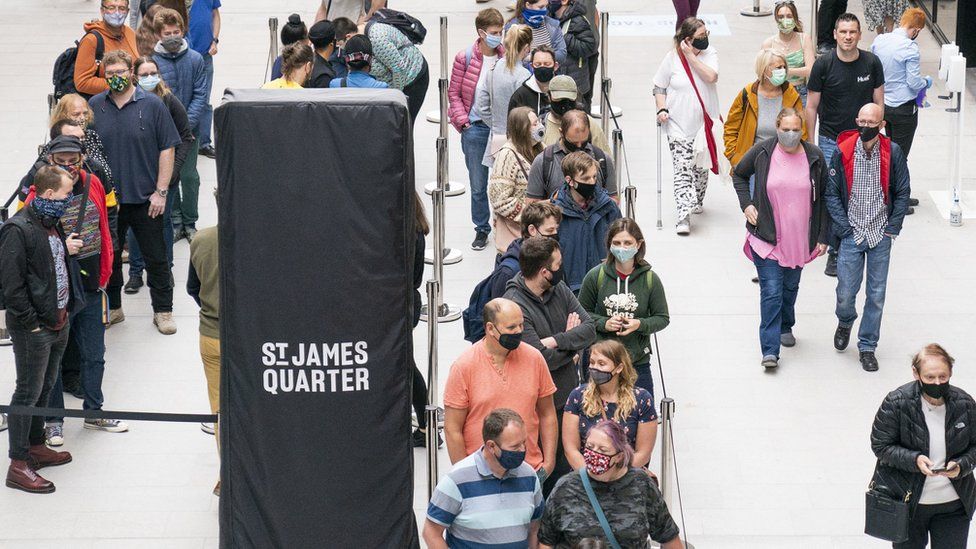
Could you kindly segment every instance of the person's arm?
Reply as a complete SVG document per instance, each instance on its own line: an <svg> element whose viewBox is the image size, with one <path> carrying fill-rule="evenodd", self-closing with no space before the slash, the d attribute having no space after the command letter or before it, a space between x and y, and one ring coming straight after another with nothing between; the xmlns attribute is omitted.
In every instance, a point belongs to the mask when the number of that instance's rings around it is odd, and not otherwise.
<svg viewBox="0 0 976 549"><path fill-rule="evenodd" d="M188 277L186 285L187 294L197 303L198 307L202 307L201 298L200 300L201 282L191 258L188 269Z"/></svg>
<svg viewBox="0 0 976 549"><path fill-rule="evenodd" d="M558 432L558 425L553 396L549 395L538 399L536 406L536 412L539 418L539 435L541 442L541 447L543 454L543 462L542 467L551 475L555 464Z"/></svg>
<svg viewBox="0 0 976 549"><path fill-rule="evenodd" d="M573 352L586 349L596 341L596 332L594 322L568 287L564 285L559 285L554 290L566 294L565 298L570 300L569 312L574 312L579 316L580 324L574 328L552 335L557 344L557 349Z"/></svg>
<svg viewBox="0 0 976 549"><path fill-rule="evenodd" d="M201 56L200 57L193 84L193 89L191 99L189 104L186 108L190 129L196 128L199 120L209 101L205 65ZM187 55L192 55L193 52L187 52Z"/></svg>
<svg viewBox="0 0 976 549"><path fill-rule="evenodd" d="M538 540L538 534L540 525L539 520L535 520L530 523L530 529L528 541L529 541L529 549L536 549L540 546Z"/></svg>
<svg viewBox="0 0 976 549"><path fill-rule="evenodd" d="M568 31L564 37L567 53L575 59L588 59L598 52L597 42L594 32L590 27L584 16L577 16L570 24ZM572 59L566 63L573 63Z"/></svg>
<svg viewBox="0 0 976 549"><path fill-rule="evenodd" d="M386 66L389 71L391 80L387 83L392 87L401 90L410 83L407 79L408 71L408 61L400 52L400 47L410 42L401 32L389 25L370 25L372 43L374 50L374 61Z"/></svg>
<svg viewBox="0 0 976 549"><path fill-rule="evenodd" d="M425 522L422 535L425 543L429 549L449 549L444 537L445 527L435 523L428 518Z"/></svg>
<svg viewBox="0 0 976 549"><path fill-rule="evenodd" d="M651 316L637 319L640 321L640 327L636 330L640 333L648 335L662 330L668 326L670 322L669 311L664 289L660 279L655 272L646 276L653 276L651 290L649 300L649 309Z"/></svg>
<svg viewBox="0 0 976 549"><path fill-rule="evenodd" d="M892 213L888 220L884 233L889 235L896 236L900 233L903 221L910 205L910 174L903 151L895 143L891 142L891 149L890 161L892 165L893 178L889 183L889 193L893 206Z"/></svg>
<svg viewBox="0 0 976 549"><path fill-rule="evenodd" d="M209 47L208 54L212 56L216 55L218 51L217 39L218 41L221 28L221 19L218 7L212 10L212 32L214 39Z"/></svg>
<svg viewBox="0 0 976 549"><path fill-rule="evenodd" d="M499 153L493 166L487 194L493 211L496 215L510 219L518 222L524 206L518 182L522 170L519 166L519 160L514 152L503 148Z"/></svg>
<svg viewBox="0 0 976 549"><path fill-rule="evenodd" d="M803 141L810 142L811 134L805 120L805 116L800 117L801 125L801 138ZM797 92L795 101L791 107L798 113L804 113L804 106L801 98L798 92Z"/></svg>
<svg viewBox="0 0 976 549"><path fill-rule="evenodd" d="M615 330L607 330L606 325L610 317L605 315L606 310L601 304L597 302L600 289L598 286L599 269L604 268L602 263L595 268L591 270L585 275L580 289L579 302L583 310L585 310L594 323L596 332L604 334L611 333L615 333Z"/></svg>
<svg viewBox="0 0 976 549"><path fill-rule="evenodd" d="M543 180L543 171L542 166L543 162L543 158L546 153L542 152L533 160L529 170L527 187L526 188L526 203L544 200L548 198L545 191L547 182Z"/></svg>
<svg viewBox="0 0 976 549"><path fill-rule="evenodd" d="M804 110L806 127L810 135L813 135L816 127L818 109L821 97L821 93L812 90L808 88L807 97L807 102Z"/></svg>
<svg viewBox="0 0 976 549"><path fill-rule="evenodd" d="M331 0L321 0L319 7L316 13L314 22L316 23L320 21L328 19L328 6Z"/></svg>
<svg viewBox="0 0 976 549"><path fill-rule="evenodd" d="M8 313L12 316L29 331L38 330L40 326L37 313L29 297L29 292L27 286L27 274L26 237L19 227L8 227L4 226L4 230L0 230L0 290L3 294L5 307Z"/></svg>
<svg viewBox="0 0 976 549"><path fill-rule="evenodd" d="M468 112L464 108L461 93L466 70L465 64L466 54L464 49L456 55L452 68L450 81L448 89L449 109L449 115L450 121L454 128L460 132L469 124Z"/></svg>
<svg viewBox="0 0 976 549"><path fill-rule="evenodd" d="M567 461L573 470L577 470L585 465L583 457L580 451L581 444L581 440L579 432L579 415L564 409L562 420L562 443L564 455Z"/></svg>
<svg viewBox="0 0 976 549"><path fill-rule="evenodd" d="M360 19L359 23L365 23L372 17L374 13L380 9L384 8L386 4L386 0L372 0L368 12Z"/></svg>
<svg viewBox="0 0 976 549"><path fill-rule="evenodd" d="M732 101L724 125L724 131L723 136L725 147L724 154L730 162L733 160L737 148L739 133L739 129L746 109L742 99L743 92L740 92Z"/></svg>
<svg viewBox="0 0 976 549"><path fill-rule="evenodd" d="M711 66L717 63L717 55L713 53L707 55L714 58L714 61L707 63L701 60L700 55L696 55L692 52L692 48L689 41L687 40L682 42L681 46L687 60L691 69L706 83L717 83L719 74L717 66Z"/></svg>
<svg viewBox="0 0 976 549"><path fill-rule="evenodd" d="M105 79L99 76L99 66L96 62L95 57L97 42L97 37L93 33L85 36L81 39L77 48L74 70L74 83L78 92L89 95L95 95L108 90L108 85Z"/></svg>
<svg viewBox="0 0 976 549"><path fill-rule="evenodd" d="M655 420L638 424L634 454L631 464L634 467L643 467L647 466L650 460L657 437L658 425L656 419Z"/></svg>
<svg viewBox="0 0 976 549"><path fill-rule="evenodd" d="M841 239L845 238L853 232L844 203L844 196L840 187L846 184L841 152L839 151L833 155L829 169L828 182L825 191L824 198L825 204L830 215L836 236Z"/></svg>
<svg viewBox="0 0 976 549"><path fill-rule="evenodd" d="M560 65L567 63L567 46L565 38L559 24L550 27L550 30L551 45L555 55L555 61ZM543 24L548 24L548 19L547 21Z"/></svg>
<svg viewBox="0 0 976 549"><path fill-rule="evenodd" d="M606 167L606 181L602 182L604 187L610 197L619 203L618 196L619 192L615 178L615 171L616 167L612 157L604 151L604 155ZM602 172L598 171L598 175Z"/></svg>
<svg viewBox="0 0 976 549"><path fill-rule="evenodd" d="M170 186L176 185L179 181L181 171L186 159L190 153L191 147L195 145L195 140L191 129L192 127L188 118L186 111L180 102L175 96L170 94L165 102L171 116L180 138L180 143L175 147L173 166L173 171L170 180Z"/></svg>
<svg viewBox="0 0 976 549"><path fill-rule="evenodd" d="M884 107L884 83L873 90L873 102L881 108L883 113ZM809 101L809 91L808 93L808 103Z"/></svg>
<svg viewBox="0 0 976 549"><path fill-rule="evenodd" d="M548 369L552 370L563 366L565 361L569 355L574 354L567 351L554 348L548 348L543 344L532 319L523 306L519 304L522 309L523 315L523 324L522 341L539 351L545 360ZM509 289L503 297L515 301L512 297L520 291L516 289Z"/></svg>
<svg viewBox="0 0 976 549"><path fill-rule="evenodd" d="M171 147L160 151L158 161L159 166L158 170L156 188L159 189L168 189L174 171L175 153L175 148Z"/></svg>
<svg viewBox="0 0 976 549"><path fill-rule="evenodd" d="M100 243L99 262L100 269L99 288L104 289L107 285L111 276L114 256L113 240L106 201L105 191L99 179L90 173L90 196L98 211Z"/></svg>
<svg viewBox="0 0 976 549"><path fill-rule="evenodd" d="M920 91L928 86L928 81L920 75L920 56L918 46L914 44L912 48L907 55L904 61L905 65L906 79L906 83L913 93L918 94Z"/></svg>
<svg viewBox="0 0 976 549"><path fill-rule="evenodd" d="M920 473L916 460L924 454L920 451L909 449L902 445L900 436L902 415L904 412L897 407L889 394L883 401L875 417L870 437L872 451L883 464L910 473Z"/></svg>
<svg viewBox="0 0 976 549"><path fill-rule="evenodd" d="M444 433L450 460L452 464L456 463L466 457L463 429L466 418L468 414L468 409L462 409L454 408L445 405Z"/></svg>

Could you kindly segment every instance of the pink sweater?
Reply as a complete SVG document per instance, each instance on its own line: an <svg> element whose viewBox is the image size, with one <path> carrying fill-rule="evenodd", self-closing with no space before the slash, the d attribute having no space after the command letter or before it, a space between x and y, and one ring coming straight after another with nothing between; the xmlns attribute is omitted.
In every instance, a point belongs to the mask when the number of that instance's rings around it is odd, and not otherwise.
<svg viewBox="0 0 976 549"><path fill-rule="evenodd" d="M483 62L483 57L480 47L480 37L473 45L457 53L454 62L448 91L449 105L449 118L452 125L459 131L465 125L469 123L468 115L474 101L477 86ZM495 50L500 59L504 56L504 48L500 46ZM470 54L470 63L466 62Z"/></svg>

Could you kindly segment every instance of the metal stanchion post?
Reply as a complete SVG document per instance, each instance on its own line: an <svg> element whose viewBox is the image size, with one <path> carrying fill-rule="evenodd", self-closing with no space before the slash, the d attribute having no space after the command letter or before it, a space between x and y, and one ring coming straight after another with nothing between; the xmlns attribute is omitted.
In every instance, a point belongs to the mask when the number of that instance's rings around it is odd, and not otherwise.
<svg viewBox="0 0 976 549"><path fill-rule="evenodd" d="M438 339L437 335L438 327L438 322L429 322L428 327L428 394L426 410L427 427L426 438L427 443L428 501L432 496L438 480L438 469L437 456L439 423L439 407L437 403L438 387L437 381L438 363ZM436 280L428 280L426 284L428 303L436 303L440 301L440 283Z"/></svg>
<svg viewBox="0 0 976 549"><path fill-rule="evenodd" d="M269 51L264 79L265 83L269 80L272 66L278 55L278 21L277 17L272 17L268 19L270 38L269 47Z"/></svg>
<svg viewBox="0 0 976 549"><path fill-rule="evenodd" d="M600 16L600 28L601 36L599 61L601 77L600 78L600 102L599 106L595 106L591 105L590 114L601 118L601 126L605 135L609 134L609 118L611 115L615 118L622 116L622 109L611 105L609 98L609 93L611 85L611 81L609 77L608 60L609 26L610 13L602 13Z"/></svg>
<svg viewBox="0 0 976 549"><path fill-rule="evenodd" d="M760 6L760 0L753 0L753 5L744 9L740 11L740 14L744 16L755 17L759 17L768 16L772 14L772 10L765 8L765 9Z"/></svg>
<svg viewBox="0 0 976 549"><path fill-rule="evenodd" d="M662 179L663 181L662 168L663 158L661 150L662 138L662 128L661 124L657 124L657 146L656 150L657 162L657 229L660 230L663 228L662 221Z"/></svg>
<svg viewBox="0 0 976 549"><path fill-rule="evenodd" d="M443 277L444 253L438 253L434 251L444 251L450 254L451 250L445 249L444 196L444 190L443 185L447 179L446 156L447 142L445 138L437 138L437 170L439 187L435 189L432 195L433 209L433 226L434 239L432 251L432 258L434 279L441 285L437 301L428 301L427 305L422 308L420 320L429 321L430 311L437 311L436 318L438 322L447 322L457 320L461 315L461 309L456 306L443 303L442 299Z"/></svg>
<svg viewBox="0 0 976 549"><path fill-rule="evenodd" d="M614 168L614 182L619 196L623 195L625 217L635 220L635 209L636 189L633 185L629 179L626 189L621 188L622 173L623 169L622 131L619 129L612 130L612 145Z"/></svg>
<svg viewBox="0 0 976 549"><path fill-rule="evenodd" d="M661 468L660 487L663 498L669 509L671 509L672 496L672 478L674 473L673 460L673 443L671 431L671 422L673 418L674 408L674 400L670 398L665 398L661 400L661 424L660 428L661 436Z"/></svg>
<svg viewBox="0 0 976 549"><path fill-rule="evenodd" d="M811 14L809 22L805 25L805 29L815 41L814 44L814 50L816 51L818 45L816 41L818 36L818 24L819 0L811 0Z"/></svg>
<svg viewBox="0 0 976 549"><path fill-rule="evenodd" d="M438 82L439 98L439 108L437 121L440 130L439 137L448 140L449 122L448 110L449 106L448 93L449 82L448 77L447 28L447 16L440 16L440 77ZM464 194L465 186L461 183L450 180L449 175L444 186L445 196L450 197ZM425 192L430 195L439 184L438 180L425 184ZM431 122L429 114L427 118Z"/></svg>

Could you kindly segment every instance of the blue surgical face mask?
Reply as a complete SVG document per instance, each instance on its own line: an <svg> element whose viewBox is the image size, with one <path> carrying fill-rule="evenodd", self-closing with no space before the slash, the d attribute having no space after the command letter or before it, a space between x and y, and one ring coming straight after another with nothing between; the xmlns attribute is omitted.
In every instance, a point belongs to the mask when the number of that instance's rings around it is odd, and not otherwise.
<svg viewBox="0 0 976 549"><path fill-rule="evenodd" d="M484 38L485 44L489 47L493 49L497 48L501 45L503 40L501 35L496 35L485 33Z"/></svg>
<svg viewBox="0 0 976 549"><path fill-rule="evenodd" d="M127 18L128 14L127 12L114 12L110 13L105 13L103 17L106 23L113 27L121 27L125 22Z"/></svg>
<svg viewBox="0 0 976 549"><path fill-rule="evenodd" d="M36 211L40 216L58 219L63 216L71 200L71 194L63 199L49 199L41 197L35 197L32 203Z"/></svg>
<svg viewBox="0 0 976 549"><path fill-rule="evenodd" d="M147 75L145 76L139 77L138 82L139 86L146 91L153 91L161 81L161 78L157 75Z"/></svg>
<svg viewBox="0 0 976 549"><path fill-rule="evenodd" d="M611 246L610 250L616 259L622 262L630 261L637 253L639 248L635 247L631 248L618 246Z"/></svg>
<svg viewBox="0 0 976 549"><path fill-rule="evenodd" d="M528 25L533 28L538 28L543 24L548 13L547 9L533 9L525 8L522 13L523 18Z"/></svg>

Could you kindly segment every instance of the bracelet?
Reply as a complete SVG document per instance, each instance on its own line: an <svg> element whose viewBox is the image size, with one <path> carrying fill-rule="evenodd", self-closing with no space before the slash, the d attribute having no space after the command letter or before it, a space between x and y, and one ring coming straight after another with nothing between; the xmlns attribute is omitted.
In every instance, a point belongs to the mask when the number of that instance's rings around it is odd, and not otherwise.
<svg viewBox="0 0 976 549"><path fill-rule="evenodd" d="M666 108L662 108L658 110L656 114L659 115L663 112L669 114L669 110Z"/></svg>

